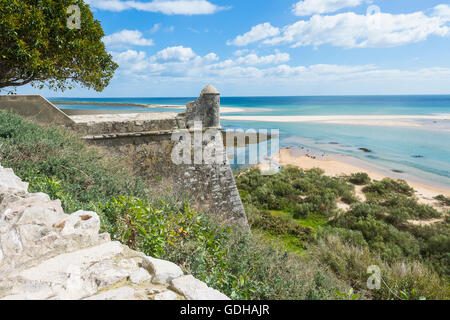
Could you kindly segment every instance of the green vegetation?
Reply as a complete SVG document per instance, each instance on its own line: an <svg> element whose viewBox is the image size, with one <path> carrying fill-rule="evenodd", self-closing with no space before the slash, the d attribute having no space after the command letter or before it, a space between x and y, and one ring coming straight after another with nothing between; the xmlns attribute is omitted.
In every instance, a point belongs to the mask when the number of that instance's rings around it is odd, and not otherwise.
<svg viewBox="0 0 450 320"><path fill-rule="evenodd" d="M333 273L311 262L298 260L296 256L265 242L257 234L253 237L236 227L226 227L202 214L190 209L188 201L167 195L163 198L154 196L151 189L123 163L95 148L86 146L75 134L63 129L38 126L10 113L0 112L0 159L2 166L12 168L18 176L30 183L29 192L46 192L54 199L61 199L65 212L70 213L80 209L96 211L102 220L102 232L109 232L114 240L120 241L148 255L172 261L181 266L184 270L235 299L334 299L334 290L343 291L347 289L345 283L336 278ZM303 234L304 229L287 222L284 228L296 236Z"/></svg>
<svg viewBox="0 0 450 320"><path fill-rule="evenodd" d="M107 86L118 66L107 52L101 39L104 35L100 22L94 19L93 15L88 6L83 0L0 0L0 89L32 84L40 88L46 86L50 88L63 90L67 88L72 88L75 84L101 91ZM67 26L69 18L75 11L67 13L71 5L77 5L80 10L80 28L71 28Z"/></svg>
<svg viewBox="0 0 450 320"><path fill-rule="evenodd" d="M450 198L443 195L439 195L434 198L435 199L439 201L441 205L446 206L450 206Z"/></svg>
<svg viewBox="0 0 450 320"><path fill-rule="evenodd" d="M236 180L249 217L249 222L254 233L263 230L266 240L271 242L275 239L284 243L284 248L320 265L322 269L332 271L338 279L347 284L347 291L336 291L337 298L410 299L428 298L450 298L450 291L448 285L450 258L450 229L447 219L425 226L409 223L410 219L424 221L434 218L442 218L442 213L430 206L418 203L413 190L405 181L388 179L371 182L368 176L363 173L345 177L326 177L320 169L304 170L291 167L281 169L281 173L271 176L262 176L258 169L249 169L237 175ZM366 283L368 277L367 266L376 265L380 268L383 279L381 290L368 290ZM367 199L364 203L355 196L353 184L366 185L363 190ZM296 235L297 239L285 238L286 234L294 235L286 226L294 223L301 227L302 232ZM345 212L337 207L339 201L350 204L350 208Z"/></svg>
<svg viewBox="0 0 450 320"><path fill-rule="evenodd" d="M366 185L370 183L372 181L367 173L352 173L349 178L349 182L356 185Z"/></svg>
<svg viewBox="0 0 450 320"><path fill-rule="evenodd" d="M312 214L317 213L325 215L330 215L337 210L336 201L339 199L348 204L358 201L354 194L354 186L346 183L346 179L330 177L323 175L323 171L319 169L314 169L306 171L296 170L298 169L290 167L283 170L281 174L269 176L262 176L258 170L251 170L240 176L236 181L238 187L240 191L241 197L244 202L255 206L260 209L271 210L281 210L292 213L294 218L305 218Z"/></svg>
<svg viewBox="0 0 450 320"><path fill-rule="evenodd" d="M187 199L170 196L154 196L150 185L138 177L123 163L95 148L86 146L77 136L61 128L42 127L5 112L0 112L0 159L3 166L13 168L16 174L30 183L30 192L47 192L53 199L60 198L65 211L70 213L80 209L96 211L102 220L102 232L109 232L112 238L146 254L175 262L188 272L235 299L391 299L448 298L449 238L448 217L441 222L424 227L408 223L409 219L426 219L441 215L431 207L419 205L403 182L383 181L392 190L386 193L376 181L367 185L368 202L363 203L354 195L354 186L348 183L348 177L336 178L325 177L319 169L304 171L293 168L284 168L280 174L263 177L257 169L240 172L236 178L253 232L253 237L236 227L224 226L206 215L192 210ZM381 290L367 290L367 268L371 264L380 268L383 279ZM352 205L346 213L336 205L344 200Z"/></svg>

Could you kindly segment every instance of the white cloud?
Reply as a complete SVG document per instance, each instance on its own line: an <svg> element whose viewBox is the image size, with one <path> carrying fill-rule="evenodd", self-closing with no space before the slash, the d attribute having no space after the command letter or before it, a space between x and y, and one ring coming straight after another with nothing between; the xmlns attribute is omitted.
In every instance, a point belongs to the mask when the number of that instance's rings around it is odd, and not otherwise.
<svg viewBox="0 0 450 320"><path fill-rule="evenodd" d="M259 57L259 56L255 54L250 54L239 58L235 60L237 64L246 65L259 65L278 64L288 62L290 59L290 55L286 53L276 53L276 54Z"/></svg>
<svg viewBox="0 0 450 320"><path fill-rule="evenodd" d="M341 86L345 83L362 85L372 83L382 84L387 82L394 83L403 83L403 81L413 84L419 81L448 81L450 77L450 68L427 68L411 70L388 69L373 65L350 65L316 64L307 66L299 65L286 65L289 58L288 54L277 52L271 55L259 56L254 53L232 59L220 60L216 53L210 53L204 56L199 56L190 48L179 46L164 49L151 56L142 51L129 50L119 53L113 53L115 61L119 63L118 77L126 76L128 80L141 82L146 81L171 83L173 81L196 81L218 83L228 83L241 86L242 82L262 85L266 86L270 83L285 84L290 86L294 84L311 86L312 85L321 86L325 83Z"/></svg>
<svg viewBox="0 0 450 320"><path fill-rule="evenodd" d="M182 46L177 46L173 47L169 47L160 51L154 56L154 60L167 61L181 61L185 62L195 57L196 57L196 55L191 48L187 48Z"/></svg>
<svg viewBox="0 0 450 320"><path fill-rule="evenodd" d="M442 4L437 6L434 9L434 16L436 16L446 21L450 21L450 6Z"/></svg>
<svg viewBox="0 0 450 320"><path fill-rule="evenodd" d="M154 24L152 28L148 31L151 33L156 33L159 29L160 31L160 29L162 25L161 23L156 23L158 24Z"/></svg>
<svg viewBox="0 0 450 320"><path fill-rule="evenodd" d="M131 46L152 46L154 43L152 39L148 39L144 38L141 32L137 30L123 30L113 34L103 37L103 42L108 46L112 48L121 48Z"/></svg>
<svg viewBox="0 0 450 320"><path fill-rule="evenodd" d="M195 33L199 33L201 32L191 27L188 27L187 29L192 32Z"/></svg>
<svg viewBox="0 0 450 320"><path fill-rule="evenodd" d="M391 47L423 41L432 35L443 37L450 35L449 21L450 22L449 8L446 4L434 8L434 13L429 16L422 12L418 12L407 14L396 14L382 13L374 15L361 15L351 12L328 16L315 15L308 20L301 20L291 25L284 27L280 36L265 40L264 44L276 45L286 43L295 47L312 45L317 46L328 44L335 46L347 48Z"/></svg>
<svg viewBox="0 0 450 320"><path fill-rule="evenodd" d="M328 13L337 11L344 8L359 6L362 3L367 1L365 0L303 0L296 3L293 8L293 13L298 16L306 16L316 14Z"/></svg>
<svg viewBox="0 0 450 320"><path fill-rule="evenodd" d="M290 56L286 53L276 52L270 55L262 56L252 53L232 59L221 61L215 53L210 53L204 56L197 55L192 49L180 46L166 48L157 52L151 56L142 51L129 50L122 52L113 52L114 59L119 65L119 69L118 74L122 74L136 78L148 76L178 78L183 78L196 77L200 78L207 77L216 77L220 78L225 77L235 78L244 77L264 77L266 70L256 68L265 65L276 65L290 61Z"/></svg>
<svg viewBox="0 0 450 320"><path fill-rule="evenodd" d="M233 55L238 56L242 56L248 53L250 51L247 49L243 49L241 50L236 50L233 54Z"/></svg>
<svg viewBox="0 0 450 320"><path fill-rule="evenodd" d="M255 26L251 28L251 30L243 35L238 36L233 40L227 41L227 45L245 46L251 43L259 41L267 38L276 36L280 34L280 30L274 27L269 23L264 23Z"/></svg>
<svg viewBox="0 0 450 320"><path fill-rule="evenodd" d="M169 15L191 15L212 14L228 8L217 6L206 0L154 0L150 2L131 1L111 0L87 0L86 2L91 5L91 7L102 10L113 11L118 12L132 9L149 12L157 12Z"/></svg>
<svg viewBox="0 0 450 320"><path fill-rule="evenodd" d="M120 71L128 75L134 76L140 73L145 71L149 66L149 62L146 53L143 51L128 50L123 52L118 53L116 52L112 52L114 59L120 66Z"/></svg>

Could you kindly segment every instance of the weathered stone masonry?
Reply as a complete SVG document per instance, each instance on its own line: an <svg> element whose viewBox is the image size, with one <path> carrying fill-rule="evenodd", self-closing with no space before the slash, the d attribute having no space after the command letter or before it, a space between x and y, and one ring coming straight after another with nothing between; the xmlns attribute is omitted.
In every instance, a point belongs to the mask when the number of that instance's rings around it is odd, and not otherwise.
<svg viewBox="0 0 450 320"><path fill-rule="evenodd" d="M131 160L136 172L149 179L152 186L157 188L158 181L165 186L170 186L172 192L185 195L192 200L194 208L201 209L226 221L248 227L246 216L235 183L231 169L228 162L221 164L207 164L177 165L172 162L171 155L175 143L172 139L172 133L178 130L193 130L194 121L201 122L204 130L211 128L220 130L220 93L212 86L206 86L197 100L187 104L186 113L152 113L81 115L68 117L71 122L64 125L80 133L85 140L94 145L103 147L117 155ZM17 98L15 104L10 101L6 103L0 96L0 109L7 109L13 111L22 111L23 107L17 108L21 100ZM45 120L49 119L42 110L49 107L46 101L45 108L39 105L40 119ZM49 113L60 115L60 110L56 111L51 109ZM31 115L28 109L27 116Z"/></svg>

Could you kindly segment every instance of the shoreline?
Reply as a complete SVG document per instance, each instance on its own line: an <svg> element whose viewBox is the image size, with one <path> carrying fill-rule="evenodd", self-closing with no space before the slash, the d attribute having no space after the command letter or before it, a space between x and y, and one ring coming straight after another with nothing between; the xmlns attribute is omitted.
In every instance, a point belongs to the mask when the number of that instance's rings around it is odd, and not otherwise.
<svg viewBox="0 0 450 320"><path fill-rule="evenodd" d="M394 179L401 179L406 181L414 190L420 202L425 204L436 205L437 201L432 198L441 194L450 197L450 189L443 186L438 186L426 181L419 181L413 177L403 174L389 173L386 171L362 160L341 154L332 154L321 152L316 153L310 149L298 147L281 148L277 161L281 165L292 165L304 169L319 168L323 170L325 175L334 176L345 175L349 175L353 173L364 172L368 174L372 180L381 180L387 177ZM360 189L359 186L355 186L358 194L361 195ZM263 170L268 167L264 165L257 166Z"/></svg>
<svg viewBox="0 0 450 320"><path fill-rule="evenodd" d="M450 130L450 114L439 114L437 115L341 115L305 116L253 116L249 115L243 116L226 116L222 117L222 120L234 121L246 121L269 122L292 123L313 123L336 124L359 125L388 126L396 126L420 128L432 128L433 125L437 126L441 130Z"/></svg>
<svg viewBox="0 0 450 320"><path fill-rule="evenodd" d="M138 107L152 109L176 109L185 110L187 106L181 105L171 105L163 104L165 105L150 104L132 103L102 102L80 101L49 101L55 105L62 105L60 106L71 105L87 106L91 105L102 106L128 107ZM250 108L230 107L225 107L221 106L220 111L222 113L240 113L249 112ZM109 110L112 112L116 111L134 113L145 112L147 111L143 111ZM65 107L61 110L67 110ZM94 111L97 109L93 109Z"/></svg>

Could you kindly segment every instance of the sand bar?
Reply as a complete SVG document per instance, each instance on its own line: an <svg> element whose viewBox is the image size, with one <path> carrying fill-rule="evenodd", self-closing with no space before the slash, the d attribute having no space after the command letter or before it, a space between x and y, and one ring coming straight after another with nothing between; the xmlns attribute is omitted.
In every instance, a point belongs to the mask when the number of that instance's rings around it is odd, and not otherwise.
<svg viewBox="0 0 450 320"><path fill-rule="evenodd" d="M103 102L93 101L50 101L56 105L62 105L66 106L68 105L72 106L81 105L79 106L87 105L106 106L123 107L125 111L115 110L110 110L113 111L126 112L126 107L138 107L150 109L179 109L182 113L187 107L183 105L161 105L153 104L131 103ZM257 111L256 109L235 107L221 107L220 110L221 113L242 113L246 112ZM139 111L131 111L134 112L139 112ZM63 110L67 110L65 107ZM97 110L98 112L103 110ZM140 111L143 112L147 111Z"/></svg>
<svg viewBox="0 0 450 320"><path fill-rule="evenodd" d="M445 124L450 126L450 114L441 114L439 115L334 115L312 116L253 116L249 115L245 116L224 116L220 119L234 121L248 121L271 122L294 123L306 122L321 123L343 124L364 125L393 126L423 127L428 125L420 121L430 121L443 122Z"/></svg>

